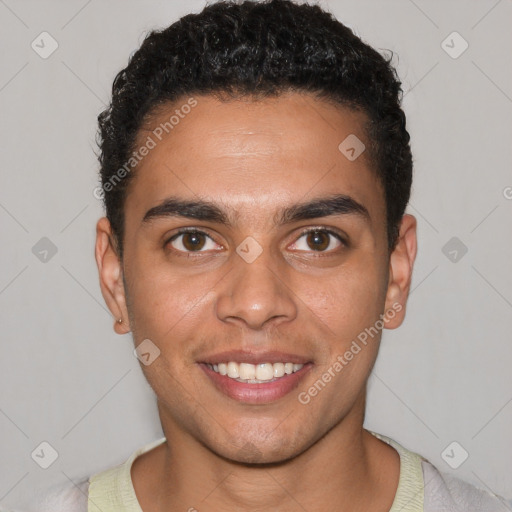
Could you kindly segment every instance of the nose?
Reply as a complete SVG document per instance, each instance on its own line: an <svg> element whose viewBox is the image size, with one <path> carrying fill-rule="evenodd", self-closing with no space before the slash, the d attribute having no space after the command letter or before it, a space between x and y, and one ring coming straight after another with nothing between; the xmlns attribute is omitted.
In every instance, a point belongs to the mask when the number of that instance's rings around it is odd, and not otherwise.
<svg viewBox="0 0 512 512"><path fill-rule="evenodd" d="M287 269L279 268L271 259L269 252L264 250L255 261L248 263L237 254L233 255L234 267L221 282L221 287L217 297L216 310L217 316L220 320L233 323L256 330L293 320L297 314L297 307L296 298L287 280Z"/></svg>

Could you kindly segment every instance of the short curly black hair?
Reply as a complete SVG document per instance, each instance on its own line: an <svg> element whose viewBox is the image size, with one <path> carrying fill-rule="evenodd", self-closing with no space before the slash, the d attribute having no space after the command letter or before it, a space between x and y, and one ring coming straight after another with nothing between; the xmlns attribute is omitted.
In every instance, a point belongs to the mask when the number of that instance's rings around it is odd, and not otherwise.
<svg viewBox="0 0 512 512"><path fill-rule="evenodd" d="M396 244L400 222L409 199L412 179L412 158L404 111L400 107L402 88L390 57L386 59L318 5L300 4L290 0L243 1L223 0L206 6L200 13L186 15L165 29L150 32L138 50L132 55L126 68L120 71L113 82L111 103L98 117L99 127L98 136L101 190L107 217L110 221L119 258L123 258L124 204L128 185L133 175L125 165L132 158L139 129L160 107L192 94L226 95L235 99L242 96L273 97L287 91L308 92L316 97L365 113L368 121L366 125L373 165L383 187L387 212L388 247L391 251Z"/></svg>

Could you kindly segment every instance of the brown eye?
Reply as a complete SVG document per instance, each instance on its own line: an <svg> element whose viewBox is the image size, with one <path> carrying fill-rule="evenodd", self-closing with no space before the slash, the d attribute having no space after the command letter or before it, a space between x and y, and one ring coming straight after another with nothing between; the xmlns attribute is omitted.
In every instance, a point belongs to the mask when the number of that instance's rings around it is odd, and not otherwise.
<svg viewBox="0 0 512 512"><path fill-rule="evenodd" d="M329 247L330 241L330 236L328 233L319 231L311 231L307 236L307 244L312 250L323 251Z"/></svg>
<svg viewBox="0 0 512 512"><path fill-rule="evenodd" d="M205 238L203 234L197 233L185 233L183 236L183 242L182 240L183 245L186 249L190 251L194 251L202 249L205 244Z"/></svg>
<svg viewBox="0 0 512 512"><path fill-rule="evenodd" d="M329 230L311 229L303 233L291 247L294 250L304 252L312 251L317 252L329 252L332 250L337 248L343 244L341 237L336 233Z"/></svg>
<svg viewBox="0 0 512 512"><path fill-rule="evenodd" d="M168 243L175 249L182 252L206 252L204 251L220 248L207 234L200 231L181 231L171 238Z"/></svg>

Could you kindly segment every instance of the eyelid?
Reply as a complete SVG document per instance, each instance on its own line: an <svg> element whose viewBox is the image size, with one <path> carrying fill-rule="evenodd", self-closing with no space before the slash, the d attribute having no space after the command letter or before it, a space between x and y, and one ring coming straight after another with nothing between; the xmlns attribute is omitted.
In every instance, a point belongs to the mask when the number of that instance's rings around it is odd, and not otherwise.
<svg viewBox="0 0 512 512"><path fill-rule="evenodd" d="M309 226L303 229L300 234L299 237L295 238L294 243L303 236L312 232L318 231L327 233L333 236L345 246L349 245L348 241L348 237L334 228L325 226L318 225L320 226ZM324 252L330 252L329 250Z"/></svg>
<svg viewBox="0 0 512 512"><path fill-rule="evenodd" d="M191 233L197 233L203 235L208 238L216 244L223 248L223 244L218 242L206 231L202 228L198 228L193 226L188 226L181 228L171 236L165 238L164 247L165 247L180 236L184 234ZM182 251L173 247L174 251L187 253L188 254L195 254L209 251Z"/></svg>
<svg viewBox="0 0 512 512"><path fill-rule="evenodd" d="M300 238L309 233L317 231L326 233L335 237L339 242L345 246L349 246L346 236L335 229L331 227L318 225L316 226L309 226L302 229L298 237L294 238L294 241L290 245L296 243ZM223 244L218 242L203 228L199 228L192 226L188 226L181 228L171 236L166 238L164 246L166 246L180 236L187 233L196 233L201 234L207 237L222 248L224 248ZM188 254L199 254L203 252L209 252L207 251L183 251L173 248L173 250L180 252L184 252ZM322 252L326 253L331 252L334 250L326 251L315 251L311 250L311 252ZM306 251L297 251L300 252L308 252Z"/></svg>
<svg viewBox="0 0 512 512"><path fill-rule="evenodd" d="M314 231L322 231L330 233L341 238L343 238L343 233L335 228L321 225L317 225L315 226L309 226L304 228L301 233L302 235L309 232Z"/></svg>

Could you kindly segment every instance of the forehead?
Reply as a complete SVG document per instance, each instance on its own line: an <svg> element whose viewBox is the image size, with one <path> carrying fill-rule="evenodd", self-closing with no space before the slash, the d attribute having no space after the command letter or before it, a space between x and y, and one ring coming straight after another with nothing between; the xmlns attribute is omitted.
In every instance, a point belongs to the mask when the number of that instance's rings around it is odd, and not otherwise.
<svg viewBox="0 0 512 512"><path fill-rule="evenodd" d="M159 109L139 131L137 145L141 146L151 140L151 148L137 166L126 200L126 216L132 216L132 220L141 219L146 210L170 196L208 199L222 204L234 214L245 216L248 221L261 220L263 215L274 216L276 207L328 193L341 193L352 197L365 205L373 216L381 216L384 212L383 190L374 172L367 150L353 160L354 154L369 144L364 127L366 120L364 114L318 100L308 94L288 93L278 97L261 100L238 99L222 101L212 96L194 96L193 102L188 97Z"/></svg>

